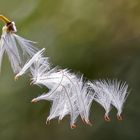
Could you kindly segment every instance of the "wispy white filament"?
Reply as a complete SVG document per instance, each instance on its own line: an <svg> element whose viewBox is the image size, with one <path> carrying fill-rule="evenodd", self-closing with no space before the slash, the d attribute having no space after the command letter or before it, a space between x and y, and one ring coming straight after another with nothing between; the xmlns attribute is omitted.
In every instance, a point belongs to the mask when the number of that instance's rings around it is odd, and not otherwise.
<svg viewBox="0 0 140 140"><path fill-rule="evenodd" d="M126 82L116 81L118 80L112 80L114 81L110 81L109 85L109 89L112 94L111 93L112 97L112 102L111 102L113 106L117 109L118 113L117 114L118 119L122 119L121 116L122 111L124 103L126 100L129 94L128 89L128 84L127 86Z"/></svg>
<svg viewBox="0 0 140 140"><path fill-rule="evenodd" d="M95 81L91 83L90 84L91 87L95 93L94 99L104 108L106 112L105 115L105 119L109 121L110 120L108 115L111 109L111 105L112 105L116 108L118 112L117 115L118 119L121 119L121 116L123 105L128 95L128 85L126 83L115 80L106 80L108 81L102 80L98 80L100 81Z"/></svg>
<svg viewBox="0 0 140 140"><path fill-rule="evenodd" d="M70 115L70 124L73 129L77 126L75 124L78 117L80 116L83 121L87 124L91 125L89 118L90 110L93 100L100 104L104 108L105 112L104 116L106 121L110 121L109 114L113 105L117 110L117 118L121 121L121 115L124 103L127 98L128 94L128 86L125 82L121 82L116 80L98 80L90 82L84 80L83 76L77 76L76 74L72 73L67 69L51 68L47 57L43 56L44 48L40 50L34 47L34 42L25 39L15 34L16 30L17 32L14 22L11 22L13 28L10 32L7 25L3 27L3 32L0 41L0 70L4 53L6 52L8 56L14 73L16 73L15 79L24 74L28 71L31 77L32 83L39 86L44 86L49 89L48 93L45 93L33 99L32 102L36 102L42 100L46 100L52 102L52 105L49 116L47 118L47 122L55 118L62 120L66 115Z"/></svg>
<svg viewBox="0 0 140 140"><path fill-rule="evenodd" d="M70 114L71 121L70 124L72 128L75 127L75 123L79 115L81 117L83 121L90 125L89 117L90 109L91 105L93 101L94 100L100 104L105 110L105 115L104 117L106 121L110 121L109 115L112 105L116 107L118 111L117 116L118 114L119 118L122 111L123 104L126 99L127 91L128 86L116 80L110 81L112 80L102 80L90 82L84 82L82 76L81 77L77 77L77 76L66 69L63 70L56 68L51 69L47 58L42 55L42 54L44 50L43 48L42 50L35 54L25 65L22 69L17 76L21 75L26 72L26 70L30 68L32 83L37 85L40 86L44 86L48 88L49 92L37 97L32 100L32 102L36 102L42 100L47 100L52 102L52 106L50 111L50 115L48 116L47 121L51 121L50 120L58 117L61 121L66 115Z"/></svg>
<svg viewBox="0 0 140 140"><path fill-rule="evenodd" d="M34 62L34 66L37 62L38 64L38 60L41 64L42 62L39 61L42 60L42 55L41 57L42 53L46 50L45 49L44 47L43 49L39 51L35 54L34 55L31 59L27 62L26 63L23 67L17 75L16 73L15 79L20 76L24 74L30 67L31 69L31 67ZM44 63L43 62L43 64L44 64ZM40 68L40 67L39 66L39 68Z"/></svg>
<svg viewBox="0 0 140 140"><path fill-rule="evenodd" d="M8 26L5 25L2 30L2 35L0 41L0 68L1 70L1 65L4 52L6 52L9 58L10 63L14 73L18 73L21 69L27 60L31 58L38 50L38 49L34 47L34 42L33 42L29 40L27 40L15 34L16 30L17 32L14 22L11 23L14 30L10 31L8 30Z"/></svg>
<svg viewBox="0 0 140 140"><path fill-rule="evenodd" d="M104 80L102 81L95 81L91 83L88 84L92 87L90 88L93 89L94 94L95 92L94 100L100 104L105 110L105 120L109 120L108 121L110 120L108 114L109 116L109 113L111 109L111 97L110 93L108 89L108 83Z"/></svg>
<svg viewBox="0 0 140 140"><path fill-rule="evenodd" d="M34 60L34 64L33 62L31 67L32 81L33 79L32 83L33 83L40 86L41 85L46 86L50 91L46 94L44 94L32 100L35 102L41 100L51 100L53 101L53 105L51 110L50 115L47 120L50 120L54 118L59 117L60 121L65 115L70 114L71 116L71 126L73 126L78 116L80 115L83 120L84 121L89 124L90 124L89 119L89 106L90 108L89 102L87 99L89 98L87 90L88 86L83 82L82 78L80 79L76 77L77 76L71 73L67 70L62 70L55 68L50 70L42 66L44 63L39 62L41 61L36 61L33 56L33 58L29 61L29 64L27 63L23 68L23 70L25 66L31 64ZM54 107L55 102L58 102L59 100L59 102L56 109ZM60 107L59 105L60 102Z"/></svg>

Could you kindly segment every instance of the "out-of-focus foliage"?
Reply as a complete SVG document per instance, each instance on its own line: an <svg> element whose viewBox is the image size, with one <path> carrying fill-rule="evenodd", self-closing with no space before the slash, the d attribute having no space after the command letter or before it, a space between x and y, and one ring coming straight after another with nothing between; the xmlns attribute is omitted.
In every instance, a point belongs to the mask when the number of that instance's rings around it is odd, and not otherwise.
<svg viewBox="0 0 140 140"><path fill-rule="evenodd" d="M129 97L125 105L124 112L124 119L121 123L116 120L116 110L113 110L111 116L113 120L109 123L104 122L103 117L104 110L97 104L93 103L91 111L91 119L93 122L93 127L84 126L79 117L78 125L75 130L70 130L69 125L68 116L59 125L56 120L52 121L50 125L45 125L46 116L48 115L50 106L49 103L43 101L36 104L31 104L30 100L45 91L46 89L33 86L29 86L29 80L28 76L24 76L18 81L14 81L7 57L4 58L3 66L0 78L0 140L64 140L90 140L94 139L103 140L117 140L121 139L126 140L140 140L140 125L139 121L140 115L140 78L139 74L140 68L140 0L60 0L0 0L0 13L6 15L16 22L18 34L26 38L39 42L38 44L40 47L46 47L46 55L50 57L50 61L55 65L59 65L63 68L69 68L76 72L84 73L85 77L89 79L110 78L117 78L121 80L126 80L132 89ZM1 22L0 27L2 28L3 24Z"/></svg>

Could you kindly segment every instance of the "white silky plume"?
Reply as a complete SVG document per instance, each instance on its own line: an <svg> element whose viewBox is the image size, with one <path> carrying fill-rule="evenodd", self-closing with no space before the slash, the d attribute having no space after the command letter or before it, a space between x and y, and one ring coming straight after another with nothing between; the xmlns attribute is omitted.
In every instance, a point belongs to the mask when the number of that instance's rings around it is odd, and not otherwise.
<svg viewBox="0 0 140 140"><path fill-rule="evenodd" d="M126 99L127 87L125 84L120 84L117 80L113 82L108 80L109 81L102 80L90 82L84 82L83 79L83 75L79 78L68 70L66 69L61 70L56 67L51 69L49 63L48 58L43 56L43 53L45 49L43 47L43 49L39 51L25 64L21 70L16 76L16 77L20 76L25 73L26 73L27 70L30 70L32 83L37 85L40 86L44 86L48 88L49 92L37 97L32 100L32 102L36 102L42 100L47 100L52 102L52 106L50 111L50 115L48 116L47 121L49 121L57 117L61 120L62 120L65 116L70 114L71 121L70 123L71 127L75 127L75 123L79 115L80 117L81 115L82 120L88 124L91 124L89 120L90 108L92 104L93 100L94 100L100 104L105 110L105 120L108 121L110 120L109 115L112 105L116 107L118 111L118 115L120 115L122 111L122 107L125 100Z"/></svg>
<svg viewBox="0 0 140 140"><path fill-rule="evenodd" d="M67 70L66 69L62 70L55 68L52 69L48 71L48 69L46 70L42 70L42 65L41 63L39 67L34 67L31 70L32 76L33 83L37 85L41 85L46 86L49 90L49 92L38 97L33 99L34 103L35 101L44 100L52 100L53 102L52 108L51 109L50 114L47 120L49 121L50 120L54 118L59 117L59 120L63 119L64 116L68 114L72 115L71 116L71 127L75 123L78 116L80 115L83 120L88 124L90 124L89 119L89 110L91 102L88 101L89 97L87 90L88 86L83 82L82 78L77 78L76 75L71 73ZM57 102L57 104L55 107L55 102ZM35 65L37 66L39 64Z"/></svg>
<svg viewBox="0 0 140 140"><path fill-rule="evenodd" d="M98 81L89 82L89 84L91 88L95 94L94 95L94 100L100 104L105 110L105 119L109 121L109 116L108 116L111 109L111 105L112 97L109 89L109 85L107 81L104 80L100 81L102 80Z"/></svg>
<svg viewBox="0 0 140 140"><path fill-rule="evenodd" d="M29 40L27 40L15 34L16 30L16 27L14 22L10 23L12 24L13 30L11 31L8 30L8 26L5 25L2 30L2 35L0 41L0 68L1 70L1 65L3 57L4 52L6 52L9 58L10 63L14 73L18 73L21 69L27 60L31 58L38 50L38 49L34 47L34 43L36 43Z"/></svg>
<svg viewBox="0 0 140 140"><path fill-rule="evenodd" d="M22 75L28 71L29 69L31 76L32 84L35 84L39 86L44 86L48 88L49 92L37 97L32 100L32 102L36 102L42 100L47 100L52 102L52 106L48 117L46 122L58 117L61 121L66 115L70 115L70 120L71 118L70 124L72 128L75 127L75 123L79 115L81 117L83 121L90 125L91 124L89 120L90 108L92 104L93 100L94 100L100 104L105 110L105 116L104 116L106 121L110 121L109 115L112 105L116 107L118 111L118 117L121 114L124 101L126 100L127 90L127 85L122 83L121 85L117 80L115 81L109 81L102 80L90 82L84 82L83 79L83 75L79 78L68 70L66 69L59 69L56 67L51 69L49 63L48 58L43 56L43 52L45 51L44 47L43 49L39 51L35 54L33 56L23 67L20 72L16 75L16 78Z"/></svg>
<svg viewBox="0 0 140 140"><path fill-rule="evenodd" d="M98 80L100 81L95 81L91 83L90 84L91 87L95 93L95 98L94 96L95 101L96 101L104 107L105 111L106 111L105 115L109 120L108 115L111 109L111 105L112 105L116 108L118 112L117 113L118 119L121 119L121 116L123 105L126 100L128 96L128 86L125 82L121 82L117 80L111 80L113 81L109 80L105 81L106 80Z"/></svg>
<svg viewBox="0 0 140 140"><path fill-rule="evenodd" d="M1 67L4 53L8 55L10 63L14 73L16 74L15 79L24 74L28 72L30 74L32 82L30 83L40 86L45 86L49 91L33 99L32 102L36 102L42 100L46 100L52 102L52 107L51 105L50 113L47 119L46 123L51 120L55 118L62 120L66 115L70 115L70 122L71 128L75 128L76 126L75 124L78 117L80 116L83 121L87 124L91 125L89 118L90 111L92 103L94 100L98 103L104 108L105 112L104 116L106 121L110 121L109 114L113 105L117 110L117 118L121 121L121 115L124 103L126 100L129 94L128 90L128 86L125 82L121 82L116 80L98 80L90 82L91 81L84 81L83 75L78 77L76 74L72 73L67 69L60 69L56 67L52 68L50 66L49 59L43 55L45 48L40 50L35 47L34 48L35 42L29 41L15 34L17 32L16 27L14 22L10 22L9 20L2 16L1 16L6 23L2 30L2 35L0 41L0 71Z"/></svg>
<svg viewBox="0 0 140 140"><path fill-rule="evenodd" d="M121 115L124 103L126 100L129 94L128 89L128 84L127 86L126 82L116 81L118 80L113 80L109 82L108 88L112 97L112 102L111 102L113 106L117 109L118 113L117 112L118 120L120 116L121 118Z"/></svg>
<svg viewBox="0 0 140 140"><path fill-rule="evenodd" d="M76 78L76 77L68 72L67 70L57 70L55 67L53 70L43 73L45 74L39 75L38 73L38 77L35 77L36 81L34 81L34 84L47 86L46 87L49 89L49 92L45 94L33 99L33 101L46 100L52 100L53 103L51 109L49 117L47 118L47 122L48 121L54 118L59 117L59 120L62 120L64 116L70 114L71 118L71 126L74 126L76 119L79 115L79 113L77 103L77 97L75 93L73 92L72 88L72 84L68 78L64 75L69 75L72 81L73 80Z"/></svg>
<svg viewBox="0 0 140 140"><path fill-rule="evenodd" d="M47 100L51 100L53 101L53 105L48 118L48 121L60 115L61 115L60 119L62 119L67 113L71 114L71 127L74 124L76 117L74 117L79 115L75 115L75 108L73 101L70 100L75 99L73 94L69 88L71 85L71 84L68 78L65 77L64 74L68 75L72 78L74 78L76 77L72 75L66 70L57 70L57 68L52 69L50 70L48 59L42 56L44 49L43 49L37 53L26 63L22 69L16 76L17 77L18 77L23 74L24 74L29 68L32 76L32 83L39 85L43 85L50 89L49 93L47 95L43 95L35 99L38 100L44 99ZM65 102L65 105L68 111L65 111L66 109L63 109L63 111L61 111L60 107L61 105L63 107L62 103L63 103ZM59 102L59 104L56 106L55 107L56 102ZM60 102L61 104L59 107ZM61 114L60 111L62 112ZM62 100L60 100L61 98ZM78 114L77 112L76 114Z"/></svg>
<svg viewBox="0 0 140 140"><path fill-rule="evenodd" d="M47 68L49 67L48 59L42 56L42 55L45 50L45 48L42 49L33 55L33 56L30 60L25 63L25 64L19 72L19 73L16 74L15 79L16 79L20 76L26 73L29 69L33 69L33 67L38 67L38 69L44 68L44 67ZM36 71L37 69L35 69L34 74L32 70L30 70L32 74L36 75L38 73Z"/></svg>

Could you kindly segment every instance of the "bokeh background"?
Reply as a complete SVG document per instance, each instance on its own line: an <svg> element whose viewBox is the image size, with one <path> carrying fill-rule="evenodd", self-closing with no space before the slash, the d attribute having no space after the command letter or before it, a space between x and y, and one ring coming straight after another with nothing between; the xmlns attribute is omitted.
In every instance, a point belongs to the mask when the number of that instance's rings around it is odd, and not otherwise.
<svg viewBox="0 0 140 140"><path fill-rule="evenodd" d="M93 103L90 117L94 126L91 127L84 125L80 119L78 120L76 129L71 130L69 126L69 115L59 125L57 120L51 121L50 125L45 125L46 117L49 115L50 103L44 101L34 104L30 103L31 99L43 93L46 89L35 86L29 86L30 82L28 76L22 76L19 81L14 81L14 76L11 70L7 57L5 55L0 79L0 140L81 140L133 140L140 140L140 59L140 0L0 0L0 13L5 15L16 22L18 34L26 38L39 42L38 44L39 48L46 47L46 54L54 66L58 65L62 68L68 68L73 70L73 72L83 73L87 79L112 78L117 78L126 82L130 85L131 93L125 105L123 114L124 120L120 122L116 120L116 111L114 108L111 112L111 117L112 121L110 123L106 123L103 119L104 110L100 106L95 103ZM1 29L3 25L1 22L0 27Z"/></svg>

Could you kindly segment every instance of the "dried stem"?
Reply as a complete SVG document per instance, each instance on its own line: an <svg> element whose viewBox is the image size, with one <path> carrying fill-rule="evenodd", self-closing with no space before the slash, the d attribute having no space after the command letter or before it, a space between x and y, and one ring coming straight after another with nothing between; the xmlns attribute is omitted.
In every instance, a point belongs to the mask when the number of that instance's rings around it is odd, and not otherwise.
<svg viewBox="0 0 140 140"><path fill-rule="evenodd" d="M11 23L11 21L6 17L2 15L0 15L0 20L1 20L6 24Z"/></svg>

